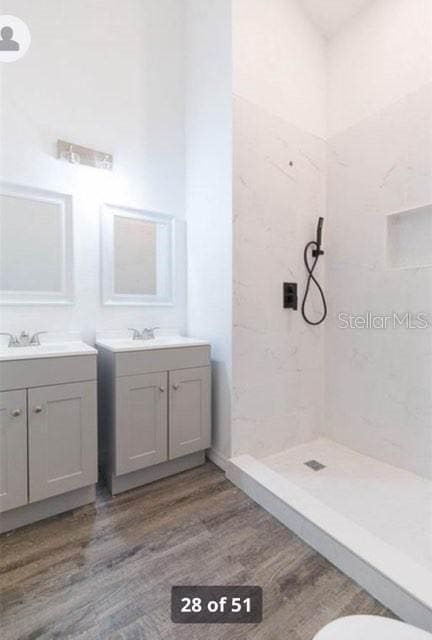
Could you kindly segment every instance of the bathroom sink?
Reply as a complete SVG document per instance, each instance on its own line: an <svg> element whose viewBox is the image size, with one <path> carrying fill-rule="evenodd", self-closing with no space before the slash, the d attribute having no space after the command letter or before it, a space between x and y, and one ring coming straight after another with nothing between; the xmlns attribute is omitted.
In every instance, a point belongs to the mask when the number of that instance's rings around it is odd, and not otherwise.
<svg viewBox="0 0 432 640"><path fill-rule="evenodd" d="M122 352L148 350L171 348L178 348L209 345L209 343L202 340L198 340L186 337L170 335L171 336L163 336L145 340L135 340L131 338L101 338L96 341L96 345L103 347L113 352Z"/></svg>
<svg viewBox="0 0 432 640"><path fill-rule="evenodd" d="M66 341L65 342L53 343L47 342L37 346L21 347L9 347L3 344L0 348L0 361L5 361L42 358L68 356L84 355L89 354L95 354L97 350L82 342Z"/></svg>

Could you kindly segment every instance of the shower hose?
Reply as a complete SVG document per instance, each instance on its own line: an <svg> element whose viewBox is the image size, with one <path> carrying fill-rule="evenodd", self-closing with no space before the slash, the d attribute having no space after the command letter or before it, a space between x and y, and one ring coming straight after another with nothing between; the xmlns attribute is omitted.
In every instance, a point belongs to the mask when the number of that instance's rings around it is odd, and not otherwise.
<svg viewBox="0 0 432 640"><path fill-rule="evenodd" d="M320 325L325 321L328 312L327 305L323 289L314 275L314 272L317 266L321 252L320 247L317 242L311 241L306 246L304 252L304 260L308 275L307 283L304 297L302 305L302 315L304 319L309 325L316 326ZM321 297L323 308L323 312L321 316L318 320L314 321L309 318L306 311L306 305L312 283L314 283L318 290ZM313 263L310 263L308 253L311 248L312 250Z"/></svg>

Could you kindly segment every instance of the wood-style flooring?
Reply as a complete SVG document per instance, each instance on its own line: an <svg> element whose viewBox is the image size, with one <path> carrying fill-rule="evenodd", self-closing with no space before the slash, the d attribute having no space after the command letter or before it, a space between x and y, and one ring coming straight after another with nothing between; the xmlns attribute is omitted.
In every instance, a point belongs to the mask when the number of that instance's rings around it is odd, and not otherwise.
<svg viewBox="0 0 432 640"><path fill-rule="evenodd" d="M202 467L113 498L101 490L96 504L0 536L1 615L0 636L2 640L66 639L165 640L312 640L317 631L333 619L350 614L393 615L374 599L229 482L217 467L209 463ZM264 621L259 625L173 625L170 620L170 586L183 584L212 585L255 584L264 588Z"/></svg>

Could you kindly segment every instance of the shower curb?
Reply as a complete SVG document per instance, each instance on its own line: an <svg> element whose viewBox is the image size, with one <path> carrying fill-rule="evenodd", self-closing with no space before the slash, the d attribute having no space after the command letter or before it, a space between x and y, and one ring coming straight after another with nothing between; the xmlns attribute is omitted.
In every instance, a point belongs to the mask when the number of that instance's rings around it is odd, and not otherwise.
<svg viewBox="0 0 432 640"><path fill-rule="evenodd" d="M393 563L391 572L384 569L382 558L389 556L391 549L387 544L351 522L285 479L281 481L278 475L257 460L246 454L227 461L226 477L272 515L301 538L403 620L431 632L432 628L432 595L430 591L430 574L418 565L405 558L400 563L407 573L420 578L414 589L398 580L391 574L398 570ZM352 533L359 534L362 541L372 540L376 548L375 557L368 559L367 552L343 541L344 537L349 538ZM303 499L308 502L309 512L311 506L319 511L319 516L315 518L302 512L301 503ZM327 514L329 520L338 521L337 534L326 526L325 518ZM411 575L409 576L408 582L414 583Z"/></svg>

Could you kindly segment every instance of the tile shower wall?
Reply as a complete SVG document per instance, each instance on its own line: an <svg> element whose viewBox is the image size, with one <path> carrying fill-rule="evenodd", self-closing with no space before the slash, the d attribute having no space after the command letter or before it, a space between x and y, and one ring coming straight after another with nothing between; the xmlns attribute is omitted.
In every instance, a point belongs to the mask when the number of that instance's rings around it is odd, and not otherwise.
<svg viewBox="0 0 432 640"><path fill-rule="evenodd" d="M386 215L432 203L432 44L430 37L432 22L432 5L421 0L391 2L378 1L342 35L330 43L330 101L339 116L332 119L328 156L328 218L327 289L330 293L330 313L326 328L326 435L358 451L426 476L432 474L432 329L393 328L368 330L339 329L338 313L391 315L395 312L426 312L432 317L432 268L390 269L386 263Z"/></svg>
<svg viewBox="0 0 432 640"><path fill-rule="evenodd" d="M329 149L329 253L327 263L327 287L331 294L330 318L326 330L326 433L334 439L365 453L425 475L431 472L432 448L432 329L393 328L369 330L340 329L337 317L338 312L362 314L390 315L394 312L432 313L432 268L389 269L386 264L386 214L415 207L432 201L432 84L379 113L332 137Z"/></svg>
<svg viewBox="0 0 432 640"><path fill-rule="evenodd" d="M234 5L234 129L233 376L232 454L247 453L262 456L313 438L322 428L323 402L323 329L310 327L303 322L300 313L282 309L282 282L298 282L303 292L305 280L302 258L304 244L314 237L317 218L324 214L326 146L322 136L325 128L325 45L294 2L278 0L235 0ZM307 77L301 74L306 63L310 72Z"/></svg>
<svg viewBox="0 0 432 640"><path fill-rule="evenodd" d="M159 325L184 328L186 323L186 255L179 255L177 273L177 304L173 307L102 307L100 303L99 274L99 226L100 204L106 202L127 206L157 210L184 218L185 143L184 138L184 6L177 0L46 0L1 0L1 13L18 15L28 23L32 36L32 45L25 57L15 63L1 66L2 89L0 170L2 179L40 188L73 194L74 199L76 296L74 305L69 307L22 306L2 308L2 326L4 330L36 329L83 331L85 338L91 342L95 327L102 329L123 329L128 326ZM60 138L114 153L114 169L111 173L87 167L78 167L56 160L56 142Z"/></svg>
<svg viewBox="0 0 432 640"><path fill-rule="evenodd" d="M264 3L238 1L234 3L234 167L233 454L247 452L262 456L314 437L319 432L361 452L424 475L431 474L432 444L432 330L353 330L338 328L338 312L386 314L408 311L432 313L432 269L391 270L386 263L386 215L432 203L432 4L427 0L375 0L325 46L307 30L294 3L276 0ZM305 287L301 250L314 231L317 216L326 214L324 279L331 309L325 328L311 330L296 314L281 310L280 289L282 280L297 281ZM322 100L323 80L328 76L327 110ZM324 123L313 108L329 117ZM327 205L322 201L327 184ZM271 46L264 34L271 33Z"/></svg>

